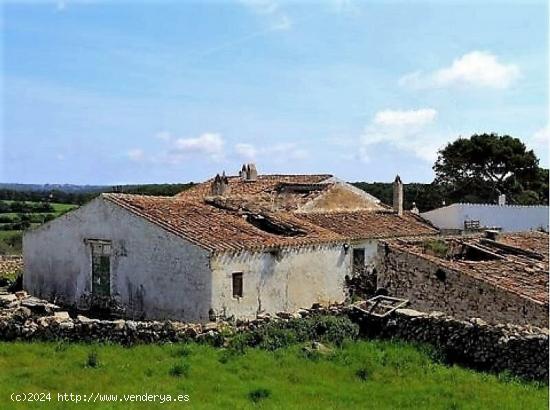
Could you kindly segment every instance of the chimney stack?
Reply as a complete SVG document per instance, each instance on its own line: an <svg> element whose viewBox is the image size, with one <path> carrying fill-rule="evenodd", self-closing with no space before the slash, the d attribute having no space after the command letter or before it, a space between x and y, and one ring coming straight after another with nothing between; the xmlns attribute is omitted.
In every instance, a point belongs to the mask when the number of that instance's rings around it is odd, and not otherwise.
<svg viewBox="0 0 550 410"><path fill-rule="evenodd" d="M398 174L394 180L393 187L393 208L396 213L399 217L403 215L403 184Z"/></svg>
<svg viewBox="0 0 550 410"><path fill-rule="evenodd" d="M506 205L506 195L504 194L502 194L498 196L498 204L499 206L503 206Z"/></svg>
<svg viewBox="0 0 550 410"><path fill-rule="evenodd" d="M211 187L211 194L214 196L223 196L229 194L230 190L228 179L225 174L225 170L222 175L217 174L212 182Z"/></svg>
<svg viewBox="0 0 550 410"><path fill-rule="evenodd" d="M246 164L243 164L243 165L240 171L239 172L239 176L242 180L246 180L247 176L247 169Z"/></svg>
<svg viewBox="0 0 550 410"><path fill-rule="evenodd" d="M256 167L254 163L250 163L248 164L244 164L239 174L242 180L247 181L256 181L257 179L258 173Z"/></svg>

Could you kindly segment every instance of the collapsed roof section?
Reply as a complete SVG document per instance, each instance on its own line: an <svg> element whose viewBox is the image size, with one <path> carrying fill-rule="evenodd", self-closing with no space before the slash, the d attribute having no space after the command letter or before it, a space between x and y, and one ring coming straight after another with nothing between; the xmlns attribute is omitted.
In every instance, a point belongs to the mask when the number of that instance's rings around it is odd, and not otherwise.
<svg viewBox="0 0 550 410"><path fill-rule="evenodd" d="M501 234L491 239L480 235L465 237L457 237L439 238L435 240L417 239L395 239L387 242L390 246L410 253L430 261L440 266L444 269L449 269L469 275L479 280L540 303L548 304L549 300L548 290L549 280L548 244L549 240L548 233L534 231L530 232Z"/></svg>

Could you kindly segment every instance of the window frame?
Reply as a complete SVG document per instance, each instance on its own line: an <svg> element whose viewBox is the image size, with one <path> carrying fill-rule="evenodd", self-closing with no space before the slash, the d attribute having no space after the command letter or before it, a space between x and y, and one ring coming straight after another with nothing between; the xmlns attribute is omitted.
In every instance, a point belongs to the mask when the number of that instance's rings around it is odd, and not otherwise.
<svg viewBox="0 0 550 410"><path fill-rule="evenodd" d="M235 299L241 299L244 295L244 275L242 271L232 272L231 277L232 297ZM240 287L240 292L236 292L238 291Z"/></svg>

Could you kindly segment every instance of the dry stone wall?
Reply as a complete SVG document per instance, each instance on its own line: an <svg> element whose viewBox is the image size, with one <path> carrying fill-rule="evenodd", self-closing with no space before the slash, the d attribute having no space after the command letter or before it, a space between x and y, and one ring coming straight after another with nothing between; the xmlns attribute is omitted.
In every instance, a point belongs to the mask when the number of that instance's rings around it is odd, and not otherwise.
<svg viewBox="0 0 550 410"><path fill-rule="evenodd" d="M530 326L500 325L491 325L480 319L458 320L440 313L424 313L407 309L396 310L389 318L375 319L354 307L339 305L328 307L314 306L310 309L301 309L294 313L281 312L274 316L264 315L252 320L229 323L223 322L203 324L194 324L170 321L100 320L79 315L72 317L58 306L20 292L16 294L0 294L0 340L7 341L19 340L40 341L58 340L78 342L107 341L130 345L138 343L159 343L189 341L207 341L221 346L228 335L261 327L272 321L283 321L304 318L314 315L347 315L360 326L366 336L401 340L430 344L441 350L450 361L476 368L497 372L506 371L526 379L548 382L548 331Z"/></svg>

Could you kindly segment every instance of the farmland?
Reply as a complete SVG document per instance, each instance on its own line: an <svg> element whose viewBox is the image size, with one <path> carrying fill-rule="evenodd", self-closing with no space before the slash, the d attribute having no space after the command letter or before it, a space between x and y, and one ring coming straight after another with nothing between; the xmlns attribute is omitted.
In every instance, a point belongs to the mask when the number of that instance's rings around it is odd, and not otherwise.
<svg viewBox="0 0 550 410"><path fill-rule="evenodd" d="M333 347L328 353L313 355L305 354L300 343L272 351L248 348L242 353L232 354L227 350L200 344L137 345L131 348L108 344L22 343L0 343L0 401L7 402L12 392L51 392L51 403L42 403L44 408L92 408L88 403L57 402L57 393L93 394L138 394L189 395L189 403L124 403L120 397L117 403L94 403L93 407L98 409L139 408L184 408L186 404L194 408L281 408L300 409L306 408L451 409L547 409L548 392L546 387L535 383L520 382L505 375L490 375L439 363L430 351L422 347L398 342L376 341L346 342L341 348ZM28 408L29 403L11 403L11 408Z"/></svg>
<svg viewBox="0 0 550 410"><path fill-rule="evenodd" d="M21 244L22 232L26 229L32 228L55 218L75 208L78 205L58 203L26 201L0 200L0 254L21 254Z"/></svg>

